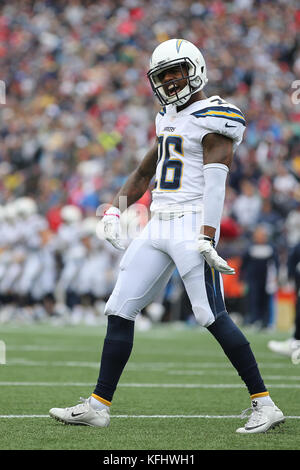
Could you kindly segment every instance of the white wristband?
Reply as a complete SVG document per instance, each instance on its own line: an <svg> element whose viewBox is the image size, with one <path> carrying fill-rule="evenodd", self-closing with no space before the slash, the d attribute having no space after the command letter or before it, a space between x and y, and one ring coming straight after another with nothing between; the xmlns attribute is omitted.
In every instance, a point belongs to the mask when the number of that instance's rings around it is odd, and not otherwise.
<svg viewBox="0 0 300 470"><path fill-rule="evenodd" d="M110 208L105 211L104 216L109 215L113 215L118 217L119 219L121 215L121 212L119 208L112 206Z"/></svg>

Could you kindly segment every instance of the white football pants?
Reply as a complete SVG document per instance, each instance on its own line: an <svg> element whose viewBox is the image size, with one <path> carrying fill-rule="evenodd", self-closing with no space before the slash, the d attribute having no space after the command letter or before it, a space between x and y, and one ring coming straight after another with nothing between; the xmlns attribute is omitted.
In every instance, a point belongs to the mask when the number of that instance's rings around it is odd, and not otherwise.
<svg viewBox="0 0 300 470"><path fill-rule="evenodd" d="M194 212L175 217L168 220L161 219L159 215L155 214L139 236L131 242L120 263L120 270L115 287L106 305L105 314L112 314L131 320L135 320L136 315L145 307L150 304L153 300L165 287L173 272L176 267L182 279L196 318L200 325L206 327L213 323L217 317L226 310L224 305L222 279L220 273L210 268L201 254L197 251L195 242L200 231L201 213ZM219 238L219 229L216 238Z"/></svg>

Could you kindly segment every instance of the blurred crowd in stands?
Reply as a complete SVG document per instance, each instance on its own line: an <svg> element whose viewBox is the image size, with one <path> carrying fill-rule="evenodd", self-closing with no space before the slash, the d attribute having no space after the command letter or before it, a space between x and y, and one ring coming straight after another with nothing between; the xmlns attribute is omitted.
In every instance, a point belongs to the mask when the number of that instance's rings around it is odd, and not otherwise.
<svg viewBox="0 0 300 470"><path fill-rule="evenodd" d="M224 276L224 287L229 311L241 313L246 324L258 322L265 328L274 321L274 296L288 284L288 259L290 251L300 242L300 104L300 94L295 87L300 71L299 35L300 11L297 0L234 0L230 1L186 0L70 0L12 1L0 5L0 77L6 84L6 104L0 104L0 177L1 233L0 286L2 321L11 318L11 312L29 310L34 303L40 311L56 316L59 304L70 308L100 305L99 312L113 285L120 254L90 234L97 207L111 199L143 156L155 137L154 121L158 106L146 77L150 55L159 42L176 37L187 39L201 48L207 64L209 81L205 91L207 95L218 95L239 107L245 115L247 124L244 140L236 153L228 184L219 251L236 265L237 273L234 279ZM175 272L163 299L152 305L152 318L191 320L189 305ZM76 286L69 290L72 274L66 272L68 251L73 249L80 274ZM66 206L80 227L75 243L70 235L61 235L70 222L62 215ZM98 272L98 284L82 273L89 251L98 253L99 257L92 255L93 267L85 272ZM34 206L25 214L22 211L22 197L34 199ZM33 258L44 255L43 269L32 269ZM139 202L148 208L151 200L150 190ZM42 288L43 271L48 280ZM250 288L253 295L245 301ZM40 238L35 242L37 232Z"/></svg>

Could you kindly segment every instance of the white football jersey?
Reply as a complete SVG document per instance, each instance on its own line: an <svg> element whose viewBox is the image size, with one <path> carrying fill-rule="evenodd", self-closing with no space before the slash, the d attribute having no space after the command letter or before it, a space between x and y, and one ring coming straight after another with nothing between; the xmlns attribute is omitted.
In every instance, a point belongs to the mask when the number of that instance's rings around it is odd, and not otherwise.
<svg viewBox="0 0 300 470"><path fill-rule="evenodd" d="M234 151L242 140L245 127L245 119L241 111L235 106L226 102L218 96L213 96L207 99L195 102L178 113L175 105L169 105L161 109L156 118L156 132L159 143L159 150L156 174L155 186L152 194L153 200L150 208L152 212L158 212L182 210L197 210L196 206L201 206L204 188L203 163L203 153L202 140L207 133L218 133L233 139L233 145Z"/></svg>

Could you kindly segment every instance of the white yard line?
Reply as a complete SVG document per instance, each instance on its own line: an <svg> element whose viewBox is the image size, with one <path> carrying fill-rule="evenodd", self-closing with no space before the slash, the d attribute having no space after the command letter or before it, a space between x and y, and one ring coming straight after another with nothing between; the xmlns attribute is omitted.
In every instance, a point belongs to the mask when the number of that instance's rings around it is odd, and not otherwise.
<svg viewBox="0 0 300 470"><path fill-rule="evenodd" d="M167 371L167 375L184 376L201 376L205 375L230 376L235 377L237 374L235 370L226 370L226 371L219 369L214 369L212 370L207 370L203 371L199 370L171 370ZM285 380L298 381L300 384L300 376L298 375L293 376L287 375L268 375L264 374L264 380Z"/></svg>
<svg viewBox="0 0 300 470"><path fill-rule="evenodd" d="M137 362L131 362L127 364L126 369L127 371L146 370L144 369L155 371L165 371L171 368L176 368L176 371L169 371L168 373L178 374L182 372L183 374L202 373L198 371L210 369L219 370L232 369L232 365L230 363L216 362L203 362L199 361L200 362L145 362L141 363ZM99 368L101 362L85 361L53 361L35 360L20 358L7 358L7 364L8 366L37 367L41 366L54 367L72 367ZM297 370L296 366L290 362L286 362L281 364L272 362L259 362L259 366L262 367L274 369L293 368ZM178 369L184 367L184 371L178 370Z"/></svg>
<svg viewBox="0 0 300 470"><path fill-rule="evenodd" d="M123 419L121 418L129 419L127 418L142 419L179 419L177 418L184 419L236 419L242 417L239 415L204 415L206 414L200 415L201 414L197 415L111 415L111 418L118 418ZM39 414L41 415L33 414L28 415L0 415L0 419L34 418L49 418L49 415ZM300 416L286 416L287 419L300 419Z"/></svg>
<svg viewBox="0 0 300 470"><path fill-rule="evenodd" d="M177 383L121 383L117 386L128 388L177 388L200 389L226 389L245 388L244 384L226 384L222 383L214 384L209 384ZM62 387L74 386L75 387L87 387L94 386L94 383L76 382L35 382L5 381L0 381L0 386L29 386ZM269 388L300 389L300 384L291 384L282 383L278 384L267 384Z"/></svg>
<svg viewBox="0 0 300 470"><path fill-rule="evenodd" d="M74 347L72 346L42 345L30 345L32 344L24 345L14 345L6 344L6 350L13 352L43 352L69 352L74 353ZM205 354L206 358L208 355L212 358L219 358L222 360L224 357L223 353L218 351L210 351L198 349L196 354L200 356ZM89 347L80 346L76 348L76 352L95 352L95 348ZM260 353L259 356L262 359L272 359L274 356L272 352ZM184 357L195 357L195 351L181 351L181 355ZM283 356L278 355L276 358L277 361L287 359Z"/></svg>

